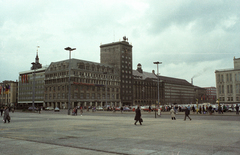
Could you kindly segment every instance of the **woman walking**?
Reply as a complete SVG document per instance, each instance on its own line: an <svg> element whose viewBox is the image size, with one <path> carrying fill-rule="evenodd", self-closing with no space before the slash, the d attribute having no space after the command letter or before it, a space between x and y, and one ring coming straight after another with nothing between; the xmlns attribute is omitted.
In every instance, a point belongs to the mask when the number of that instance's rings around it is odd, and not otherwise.
<svg viewBox="0 0 240 155"><path fill-rule="evenodd" d="M175 116L174 107L172 107L172 109L170 111L171 116L172 120L176 120Z"/></svg>
<svg viewBox="0 0 240 155"><path fill-rule="evenodd" d="M133 120L137 121L133 124L136 125L136 124L139 120L140 125L142 125L141 120L141 112L139 106L139 104L137 108L135 111L135 119Z"/></svg>

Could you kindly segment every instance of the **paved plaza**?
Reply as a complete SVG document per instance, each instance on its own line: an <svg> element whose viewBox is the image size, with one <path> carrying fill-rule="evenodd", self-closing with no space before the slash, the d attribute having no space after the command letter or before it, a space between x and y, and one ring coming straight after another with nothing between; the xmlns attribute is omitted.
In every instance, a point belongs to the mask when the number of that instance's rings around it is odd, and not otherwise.
<svg viewBox="0 0 240 155"><path fill-rule="evenodd" d="M125 112L122 114L119 112L84 112L82 117L81 115L74 116L68 115L66 110L59 113L50 111L48 112L44 111L40 114L27 112L20 112L10 113L11 117L11 123L0 123L0 155L29 155L33 154L40 155L50 155L54 154L63 155L93 155L123 154L154 155L215 155L240 155L240 116L235 116L235 113L220 115L190 115L192 121L189 120L183 121L185 115L181 114L176 115L177 121L172 121L169 114L165 113L160 117L155 118L153 113L142 112L142 116L144 121L142 126L138 125L134 126L134 112Z"/></svg>

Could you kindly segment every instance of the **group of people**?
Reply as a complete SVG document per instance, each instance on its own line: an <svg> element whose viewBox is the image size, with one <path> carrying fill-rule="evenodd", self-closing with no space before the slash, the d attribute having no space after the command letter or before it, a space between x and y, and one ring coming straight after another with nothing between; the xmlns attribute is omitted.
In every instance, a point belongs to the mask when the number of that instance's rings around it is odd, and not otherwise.
<svg viewBox="0 0 240 155"><path fill-rule="evenodd" d="M83 111L83 107L81 105L80 107L76 106L77 107L74 107L72 111L72 115L77 115L78 109L80 109L80 113L82 117Z"/></svg>
<svg viewBox="0 0 240 155"><path fill-rule="evenodd" d="M137 122L141 123L139 124L142 125L143 119L141 117L141 112L140 107L139 105L135 111L135 119L134 117L135 122L134 124L135 126ZM176 115L175 117L176 112L174 107L171 107L170 113L171 117L172 120L176 120ZM185 108L185 114L184 121L186 121L186 118L189 118L190 122L192 120L189 115L190 115L190 111L186 106Z"/></svg>
<svg viewBox="0 0 240 155"><path fill-rule="evenodd" d="M175 114L176 114L175 108L173 106L170 111L171 118L172 120L176 120ZM193 120L189 117L190 113L190 111L186 106L185 109L185 114L184 121L186 121L186 117L187 117L191 120L189 121Z"/></svg>

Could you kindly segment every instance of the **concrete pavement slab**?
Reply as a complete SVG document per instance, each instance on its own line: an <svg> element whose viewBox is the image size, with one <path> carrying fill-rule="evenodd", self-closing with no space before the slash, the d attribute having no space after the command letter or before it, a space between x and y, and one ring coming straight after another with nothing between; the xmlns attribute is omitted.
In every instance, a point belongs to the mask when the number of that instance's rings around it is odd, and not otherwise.
<svg viewBox="0 0 240 155"><path fill-rule="evenodd" d="M70 154L152 154L197 154L203 154L226 155L224 154L236 155L240 154L240 139L239 135L240 131L239 127L240 123L238 116L230 116L228 122L222 115L217 118L213 116L206 116L190 115L193 120L189 120L183 121L183 115L177 115L177 120L172 121L168 115L154 119L150 114L143 113L143 125L133 125L134 121L134 113L121 114L107 113L86 113L82 116L71 116L64 113L58 113L42 112L42 114L16 112L11 114L12 119L11 123L0 123L0 154L37 154Z"/></svg>

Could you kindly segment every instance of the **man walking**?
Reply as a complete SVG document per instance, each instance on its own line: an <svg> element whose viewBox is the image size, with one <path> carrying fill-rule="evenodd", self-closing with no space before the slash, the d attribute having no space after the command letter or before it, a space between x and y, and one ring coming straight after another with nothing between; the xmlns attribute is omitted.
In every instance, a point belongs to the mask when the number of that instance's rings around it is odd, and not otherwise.
<svg viewBox="0 0 240 155"><path fill-rule="evenodd" d="M135 126L138 121L139 121L140 125L142 125L142 123L141 119L142 121L141 117L141 113L139 105L138 105L137 109L135 111L135 119L134 117L135 123L134 124Z"/></svg>
<svg viewBox="0 0 240 155"><path fill-rule="evenodd" d="M191 118L189 117L190 113L190 112L186 106L185 109L185 116L184 121L186 121L186 117L188 117L190 120L191 122Z"/></svg>
<svg viewBox="0 0 240 155"><path fill-rule="evenodd" d="M236 114L239 115L239 107L237 103L236 106Z"/></svg>

